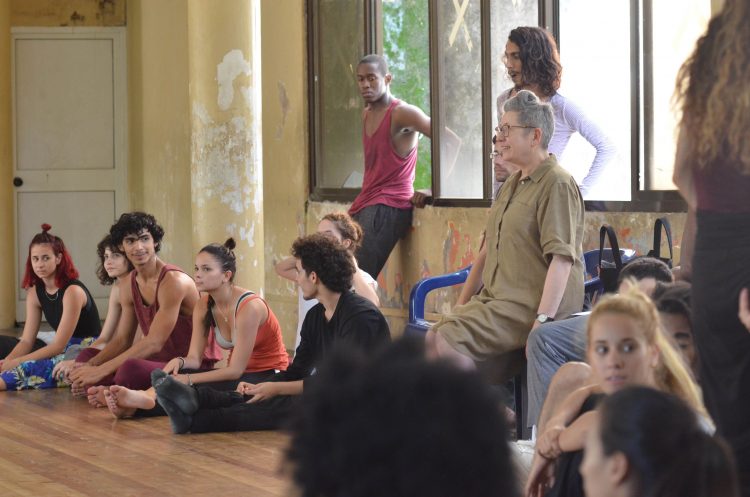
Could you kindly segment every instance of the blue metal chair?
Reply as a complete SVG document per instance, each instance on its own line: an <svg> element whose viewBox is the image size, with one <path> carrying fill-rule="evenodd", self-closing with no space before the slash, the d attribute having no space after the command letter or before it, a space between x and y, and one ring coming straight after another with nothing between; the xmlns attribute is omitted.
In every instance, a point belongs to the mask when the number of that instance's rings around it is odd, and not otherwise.
<svg viewBox="0 0 750 497"><path fill-rule="evenodd" d="M423 279L414 285L410 293L409 304L409 319L404 332L404 336L424 336L431 324L424 319L424 313L425 301L428 293L436 289L464 283L469 275L471 265L466 267L455 272Z"/></svg>

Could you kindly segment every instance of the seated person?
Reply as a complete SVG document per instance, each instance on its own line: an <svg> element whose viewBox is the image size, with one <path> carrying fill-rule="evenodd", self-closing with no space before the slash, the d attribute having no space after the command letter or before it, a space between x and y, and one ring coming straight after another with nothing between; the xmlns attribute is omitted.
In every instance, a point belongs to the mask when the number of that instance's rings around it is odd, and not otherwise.
<svg viewBox="0 0 750 497"><path fill-rule="evenodd" d="M97 307L88 289L77 279L79 274L61 238L49 233L50 225L42 224L42 232L34 236L29 246L22 287L26 290L26 319L21 338L5 336L0 337L0 391L9 390L52 388L66 385L52 374L55 364L62 360L66 349L76 344L93 342L101 328ZM54 331L47 334L47 341L41 339L39 329L43 315Z"/></svg>
<svg viewBox="0 0 750 497"><path fill-rule="evenodd" d="M548 423L540 426L540 435L527 486L527 495L541 495L541 491L549 487L550 479L554 482L545 497L568 496L583 496L579 468L587 432L592 426L594 410L602 398L632 385L648 386L676 395L686 401L712 431L712 425L701 399L699 389L678 353L662 332L657 310L649 298L634 287L618 295L605 296L595 307L588 322L588 345L587 350L588 366L592 383L573 392L557 407Z"/></svg>
<svg viewBox="0 0 750 497"><path fill-rule="evenodd" d="M287 370L288 356L283 343L281 328L275 315L260 296L233 283L237 270L233 238L229 238L224 244L208 244L197 254L195 265L195 280L198 290L204 293L193 310L193 332L187 356L173 358L163 368L164 372L172 375L178 381L189 384L201 384L221 390L234 390L240 381L256 383L269 378L279 370ZM156 395L153 388L145 391L129 389L123 386L115 385L108 388L99 387L109 409L116 418L135 416L137 409L148 411L147 415L163 415L167 414L156 404ZM206 348L213 349L214 345L230 351L227 366L214 369L201 369Z"/></svg>
<svg viewBox="0 0 750 497"><path fill-rule="evenodd" d="M120 293L127 283L129 274L133 267L125 256L111 241L111 237L108 233L97 245L97 253L99 262L96 273L101 285L112 285L109 297L107 315L98 338L89 346L93 348L102 349L109 341L113 335L118 323L121 314L120 299ZM75 358L85 346L75 345L67 349L63 360L55 365L52 375L55 379L68 381L68 373L82 363L76 363ZM72 391L73 394L82 395L85 391Z"/></svg>
<svg viewBox="0 0 750 497"><path fill-rule="evenodd" d="M353 257L356 270L353 279L353 291L373 302L377 306L381 305L377 293L378 285L371 275L358 267L354 254L358 247L362 245L363 231L359 224L355 221L346 212L335 212L324 215L317 228L317 232L329 235L344 245ZM296 283L297 275L295 264L295 258L290 256L277 263L275 269L278 275ZM305 300L300 293L299 297L297 338L295 346L299 344L301 326L308 311L318 303L315 299Z"/></svg>
<svg viewBox="0 0 750 497"><path fill-rule="evenodd" d="M110 230L112 242L120 247L135 268L130 274L130 289L120 293L122 312L115 335L103 349L87 348L80 353L76 360L85 364L71 372L69 376L75 388L87 388L92 386L117 384L136 389L147 389L150 385L150 373L153 369L162 368L170 359L187 355L192 329L192 311L199 297L194 281L178 267L163 262L157 255L164 235L164 230L151 215L141 212L123 213ZM206 358L205 367L211 367L219 359L218 355ZM143 339L135 340L136 330L139 325L143 335Z"/></svg>
<svg viewBox="0 0 750 497"><path fill-rule="evenodd" d="M326 357L334 347L345 344L372 354L382 345L390 341L390 334L386 320L372 302L351 291L355 267L350 254L342 245L324 234L313 234L296 240L292 247L292 255L296 258L297 281L306 299L316 298L320 302L309 311L303 324L301 338L294 360L287 371L278 373L262 383L239 383L236 392L224 392L209 388L188 386L162 371L154 371L152 378L158 401L168 414L174 433L192 433L266 430L279 428L296 408L303 386L318 363Z"/></svg>
<svg viewBox="0 0 750 497"><path fill-rule="evenodd" d="M646 387L629 387L606 398L600 405L597 418L586 439L585 452L581 468L586 497L739 497L736 469L725 441L708 435L690 406L678 398Z"/></svg>
<svg viewBox="0 0 750 497"><path fill-rule="evenodd" d="M696 379L699 379L699 360L693 337L691 315L692 317L691 300L691 285L683 281L679 281L672 284L662 284L658 285L652 297L659 313L662 328L673 344L681 354Z"/></svg>
<svg viewBox="0 0 750 497"><path fill-rule="evenodd" d="M530 332L526 347L528 397L527 426L531 427L537 424L553 376L563 364L573 361L584 361L586 354L586 329L590 313L583 313L567 319L543 324ZM668 265L658 259L649 257L639 257L624 266L618 277L618 286L628 285L627 281L633 278L644 293L650 296L658 283L670 283L674 280Z"/></svg>
<svg viewBox="0 0 750 497"><path fill-rule="evenodd" d="M501 189L490 213L486 231L486 243L475 264L475 270L482 274L483 289L465 304L456 306L427 332L427 352L430 356L447 358L466 368L473 368L476 361L486 361L523 348L530 330L551 319L560 319L581 310L583 302L583 278L582 249L584 205L575 179L557 163L554 155L548 154L547 147L554 128L554 119L550 105L542 102L531 92L523 90L506 102L497 140L503 160L518 166L520 170L509 177Z"/></svg>
<svg viewBox="0 0 750 497"><path fill-rule="evenodd" d="M411 497L422 495L433 497L519 496L518 482L514 474L508 442L508 431L494 395L475 373L458 371L446 363L425 361L418 343L401 340L368 362L358 354L343 351L327 360L320 368L314 382L306 387L305 395L291 421L291 439L287 458L292 464L293 477L302 494L323 497L355 496L362 497Z"/></svg>

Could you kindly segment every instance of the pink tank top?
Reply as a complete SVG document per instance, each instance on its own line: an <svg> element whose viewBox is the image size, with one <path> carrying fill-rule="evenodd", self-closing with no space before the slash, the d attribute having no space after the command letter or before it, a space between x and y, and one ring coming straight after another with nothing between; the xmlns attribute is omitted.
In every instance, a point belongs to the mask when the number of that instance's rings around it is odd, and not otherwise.
<svg viewBox="0 0 750 497"><path fill-rule="evenodd" d="M413 195L413 185L418 147L414 147L406 157L399 156L393 147L391 139L391 123L393 110L401 101L394 98L386 112L379 126L371 137L366 134L366 124L369 113L365 113L362 136L363 140L365 166L363 183L361 191L349 209L349 214L354 214L364 208L372 205L381 204L400 209L408 209L412 207L410 200Z"/></svg>
<svg viewBox="0 0 750 497"><path fill-rule="evenodd" d="M192 330L192 317L184 316L179 313L176 323L170 336L161 350L147 359L151 360L165 362L177 357L184 357L188 353ZM151 324L159 308L158 295L159 287L166 273L170 271L177 271L184 272L177 266L166 264L161 270L157 284L154 302L150 305L145 304L136 280L136 271L131 272L131 286L135 312L139 324L145 337L149 334Z"/></svg>

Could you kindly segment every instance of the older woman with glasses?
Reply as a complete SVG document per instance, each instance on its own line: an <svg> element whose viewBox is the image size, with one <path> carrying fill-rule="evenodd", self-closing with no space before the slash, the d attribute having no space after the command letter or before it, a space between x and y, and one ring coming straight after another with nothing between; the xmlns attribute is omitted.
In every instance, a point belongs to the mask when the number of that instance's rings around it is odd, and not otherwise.
<svg viewBox="0 0 750 497"><path fill-rule="evenodd" d="M580 191L573 177L558 164L556 158L547 151L554 128L553 109L529 91L523 90L505 103L504 112L496 137L496 146L502 160L519 167L504 183L491 210L486 230L487 241L471 271L481 275L484 288L463 305L458 305L429 331L427 337L428 352L434 356L448 358L467 368L473 368L475 361L485 361L523 348L530 330L545 322L565 317L581 310L583 299L582 241L583 237L584 205ZM472 294L477 289L466 289L461 293Z"/></svg>

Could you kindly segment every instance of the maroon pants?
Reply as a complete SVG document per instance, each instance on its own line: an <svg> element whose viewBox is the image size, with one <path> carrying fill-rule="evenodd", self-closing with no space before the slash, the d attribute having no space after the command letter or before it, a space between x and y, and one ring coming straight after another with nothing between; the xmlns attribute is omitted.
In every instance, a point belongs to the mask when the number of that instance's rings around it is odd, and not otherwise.
<svg viewBox="0 0 750 497"><path fill-rule="evenodd" d="M109 385L116 384L130 389L139 390L145 390L151 387L151 372L156 369L162 369L166 364L166 362L147 360L149 359L128 359L119 367L115 373L109 375L98 382L99 385ZM80 352L76 358L76 362L87 362L92 358L98 354L101 350L94 348L86 348Z"/></svg>

